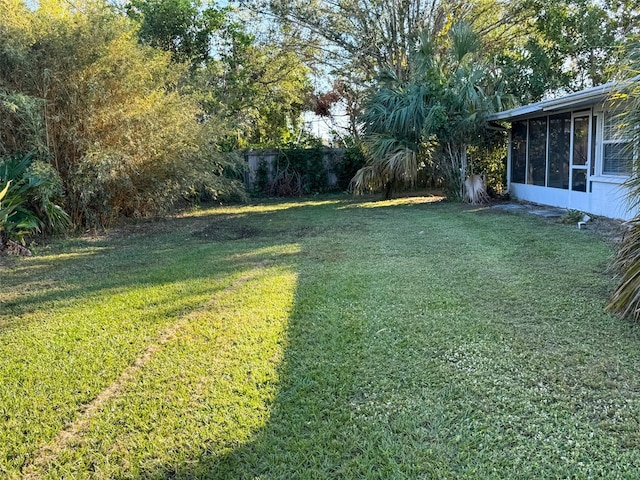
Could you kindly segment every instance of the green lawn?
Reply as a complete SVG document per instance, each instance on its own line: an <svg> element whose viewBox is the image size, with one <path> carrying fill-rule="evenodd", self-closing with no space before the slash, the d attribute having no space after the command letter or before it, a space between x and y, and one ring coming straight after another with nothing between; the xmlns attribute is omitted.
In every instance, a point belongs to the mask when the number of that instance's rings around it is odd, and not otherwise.
<svg viewBox="0 0 640 480"><path fill-rule="evenodd" d="M211 209L159 222L144 222L107 235L57 241L28 258L0 258L0 478L278 479L440 478L638 478L640 467L640 327L603 312L613 282L607 268L613 249L597 234L523 214L512 214L414 198L379 203L336 196L305 200Z"/></svg>

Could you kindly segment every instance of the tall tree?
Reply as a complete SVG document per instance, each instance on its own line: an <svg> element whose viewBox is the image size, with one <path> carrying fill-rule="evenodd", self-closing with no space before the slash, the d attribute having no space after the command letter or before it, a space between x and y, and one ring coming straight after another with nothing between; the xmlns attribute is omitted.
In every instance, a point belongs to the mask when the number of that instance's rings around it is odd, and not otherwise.
<svg viewBox="0 0 640 480"><path fill-rule="evenodd" d="M428 32L423 32L419 46L411 56L412 74L408 82L404 82L391 75L385 86L372 96L363 118L365 123L365 139L369 145L370 161L354 178L356 189L360 191L385 185L387 197L398 182L415 178L420 157L431 156L444 172L450 196L457 198L466 195L475 201L471 192L464 187L470 168L467 155L468 146L478 142L484 130L487 115L501 106L503 97L499 82L487 64L482 62L481 39L466 22L459 22L452 25L445 36L434 37Z"/></svg>
<svg viewBox="0 0 640 480"><path fill-rule="evenodd" d="M372 80L382 71L393 71L401 82L409 79L411 66L407 61L410 53L415 46L421 31L436 37L454 21L464 19L482 36L489 40L488 46L499 38L507 38L511 25L525 14L526 10L523 3L518 1L507 3L491 0L464 1L460 0L347 0L336 2L325 0L273 0L268 3L270 11L282 22L304 29L311 37L320 37L329 48L324 57L337 69L341 67L360 71L364 80Z"/></svg>
<svg viewBox="0 0 640 480"><path fill-rule="evenodd" d="M303 39L310 43L316 42L322 47L317 50L319 54L315 61L326 65L328 73L338 85L348 85L349 89L332 89L335 93L344 94L341 102L350 120L349 131L352 135L360 130L357 116L362 110L362 102L368 95L370 88L374 87L380 74L390 72L401 82L410 80L412 64L408 59L419 40L420 33L425 31L435 38L450 28L451 24L462 19L471 24L473 29L478 32L484 42L483 51L489 59L517 40L530 13L528 0L517 0L509 2L493 0L342 0L338 2L327 0L267 0L250 2L240 0L247 7L275 17L281 23L287 25Z"/></svg>
<svg viewBox="0 0 640 480"><path fill-rule="evenodd" d="M226 116L233 124L235 135L230 141L229 148L264 147L275 147L294 142L301 128L302 113L307 107L307 100L311 91L309 70L300 57L300 52L291 49L279 31L268 32L260 37L248 33L244 25L229 36L226 48L219 50L217 57L198 73L196 86L202 94L203 105L206 111L217 112Z"/></svg>
<svg viewBox="0 0 640 480"><path fill-rule="evenodd" d="M2 102L0 108L13 112L0 126L0 143L8 154L27 149L33 151L56 168L62 178L66 196L66 206L76 224L107 223L122 215L146 215L160 212L169 207L173 201L204 185L216 193L231 186L220 173L232 161L220 154L215 140L220 137L218 118L210 116L205 122L194 99L179 92L177 86L184 73L184 67L170 61L169 54L138 43L134 24L99 0L76 1L73 5L63 1L51 0L32 10L21 3L0 3L0 93L14 103Z"/></svg>
<svg viewBox="0 0 640 480"><path fill-rule="evenodd" d="M309 70L300 57L305 50L291 48L282 31L271 27L264 33L265 26L254 18L248 18L232 7L220 7L213 3L204 6L200 0L131 0L126 9L129 16L140 23L139 36L141 42L170 52L174 61L187 63L191 66L190 75L181 82L182 87L198 96L206 115L224 115L233 125L234 134L226 139L226 148L230 149L251 146L276 146L293 140L301 122L301 114L310 91Z"/></svg>
<svg viewBox="0 0 640 480"><path fill-rule="evenodd" d="M616 70L621 46L640 26L640 11L635 0L605 0L597 2L589 0L533 0L528 3L529 17L519 28L519 40L501 51L497 57L497 63L503 71L508 90L523 103L536 101L549 92L578 90L609 81Z"/></svg>
<svg viewBox="0 0 640 480"><path fill-rule="evenodd" d="M140 24L139 35L142 42L151 46L170 52L176 61L190 63L194 67L202 64L210 58L213 38L226 22L229 9L221 8L214 5L203 5L200 0L132 0L125 7L127 14Z"/></svg>

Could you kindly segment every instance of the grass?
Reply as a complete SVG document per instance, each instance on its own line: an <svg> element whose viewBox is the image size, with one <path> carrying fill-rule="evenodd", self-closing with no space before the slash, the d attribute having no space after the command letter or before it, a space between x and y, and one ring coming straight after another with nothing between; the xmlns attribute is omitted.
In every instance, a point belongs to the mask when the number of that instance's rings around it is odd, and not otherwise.
<svg viewBox="0 0 640 480"><path fill-rule="evenodd" d="M383 202L333 197L204 210L160 222L142 222L110 235L63 240L39 249L33 258L0 258L0 475L9 478L210 478L214 479L439 478L636 478L640 467L640 327L603 312L612 283L607 267L612 247L595 234L528 215L503 213L414 198Z"/></svg>

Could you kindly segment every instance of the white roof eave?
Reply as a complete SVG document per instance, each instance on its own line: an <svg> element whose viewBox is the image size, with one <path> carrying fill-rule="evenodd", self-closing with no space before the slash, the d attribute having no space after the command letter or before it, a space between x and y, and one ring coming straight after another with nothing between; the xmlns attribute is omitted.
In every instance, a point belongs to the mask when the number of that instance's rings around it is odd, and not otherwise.
<svg viewBox="0 0 640 480"><path fill-rule="evenodd" d="M531 104L500 112L495 113L489 116L489 121L493 122L498 121L512 121L533 115L537 113L558 111L573 108L586 107L604 101L610 94L614 86L614 81L608 83L576 92L557 98L544 100ZM638 81L639 77L628 80L628 82Z"/></svg>

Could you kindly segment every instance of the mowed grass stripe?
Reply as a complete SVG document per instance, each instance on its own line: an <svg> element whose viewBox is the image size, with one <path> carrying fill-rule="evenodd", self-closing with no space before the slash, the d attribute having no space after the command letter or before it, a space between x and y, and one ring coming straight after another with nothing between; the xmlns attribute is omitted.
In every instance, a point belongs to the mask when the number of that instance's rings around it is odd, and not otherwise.
<svg viewBox="0 0 640 480"><path fill-rule="evenodd" d="M640 328L603 311L612 282L607 266L613 249L596 234L526 215L505 214L420 198L375 202L335 197L208 210L157 224L152 232L105 241L103 247L118 266L140 257L158 268L129 267L130 277L119 288L117 279L101 280L96 272L73 276L74 261L100 268L84 256L66 260L68 284L103 286L102 293L125 291L142 278L149 286L187 281L186 297L206 279L220 292L253 266L267 261L260 274L226 297L219 317L194 322L156 352L121 393L103 404L80 434L36 473L48 478L257 478L261 479L390 478L634 478L640 468ZM27 295L35 301L25 309L6 296L11 310L35 319L50 297ZM74 297L90 300L102 290L75 288ZM40 281L27 268L11 280ZM21 465L5 462L2 466L18 477ZM74 299L61 298L59 312L76 304ZM17 266L35 265L30 258ZM178 317L203 305L186 308Z"/></svg>
<svg viewBox="0 0 640 480"><path fill-rule="evenodd" d="M30 282L41 281L42 271L33 277L9 270L2 276L10 297L14 291L26 290L22 303L5 305L2 312L10 320L0 336L0 413L4 420L0 425L0 473L9 474L20 470L42 445L51 440L72 421L81 409L121 375L162 331L173 324L176 319L198 308L218 292L229 286L249 268L264 259L260 255L238 260L228 257L238 252L235 248L221 249L211 245L196 245L187 252L174 235L168 239L153 237L151 241L111 250L116 256L96 255L88 262L81 256L79 265L68 264L64 253L61 265L56 263L56 254L44 261L49 265L45 273L57 280L62 269L66 272L65 284L74 286L69 297L59 292L50 298L45 291L29 288ZM132 256L131 250L136 250L145 261L121 273L115 268ZM28 258L25 263L40 264L39 258ZM12 309L19 314L11 316Z"/></svg>
<svg viewBox="0 0 640 480"><path fill-rule="evenodd" d="M40 478L39 472L55 461L60 452L68 448L70 444L75 443L94 415L109 401L121 393L135 378L138 373L166 343L173 341L179 336L182 330L188 327L190 322L202 320L203 312L215 309L219 303L224 302L224 297L240 287L258 273L259 269L264 267L266 263L262 263L250 270L223 290L217 293L202 306L186 315L179 318L159 335L155 341L147 346L146 350L128 367L123 371L119 378L102 391L89 403L83 406L73 421L57 434L55 438L40 448L34 457L23 470L23 478Z"/></svg>
<svg viewBox="0 0 640 480"><path fill-rule="evenodd" d="M134 371L118 394L108 397L76 434L57 449L54 456L30 471L34 478L73 478L91 475L101 478L151 478L183 472L194 457L223 454L250 440L268 421L271 403L277 391L278 371L287 343L287 325L295 295L296 275L287 268L265 266L218 296L214 302L191 315L169 342L164 343L144 365Z"/></svg>

